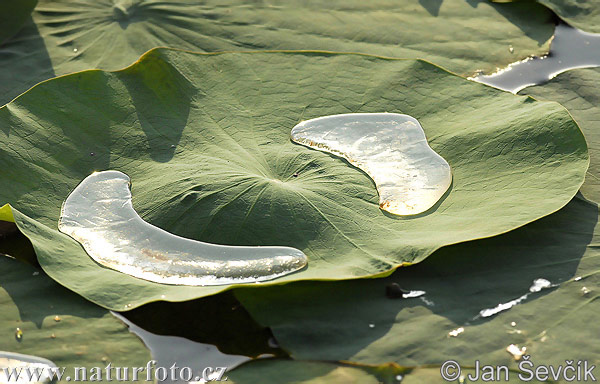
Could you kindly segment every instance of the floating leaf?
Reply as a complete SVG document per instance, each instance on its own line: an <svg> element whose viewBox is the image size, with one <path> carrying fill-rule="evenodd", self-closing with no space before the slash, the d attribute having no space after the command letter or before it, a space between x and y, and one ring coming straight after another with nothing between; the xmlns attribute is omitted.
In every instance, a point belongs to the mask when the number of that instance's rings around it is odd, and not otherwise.
<svg viewBox="0 0 600 384"><path fill-rule="evenodd" d="M230 286L190 287L152 283L97 265L73 239L56 231L62 203L79 182L96 170L117 169L131 177L133 206L145 221L179 236L217 244L290 246L302 250L309 258L307 269L263 284L271 284L310 279L344 279L387 276L399 265L419 262L444 245L500 234L549 214L564 206L581 186L588 163L587 147L579 128L562 106L514 95L455 76L424 61L388 59L356 54L335 54L319 52L197 54L159 48L148 53L133 66L118 72L87 71L55 79L37 86L0 110L0 201L13 205L0 211L0 219L10 220L12 214L21 231L32 241L42 268L54 279L92 301L110 309L127 310L155 300L182 301L222 292ZM368 176L336 157L292 143L288 134L299 121L331 114L383 111L405 113L419 119L432 149L448 161L453 171L453 185L439 203L425 214L399 219L380 210L376 188Z"/></svg>
<svg viewBox="0 0 600 384"><path fill-rule="evenodd" d="M0 46L8 39L17 33L22 27L31 14L38 1L39 0L0 0Z"/></svg>
<svg viewBox="0 0 600 384"><path fill-rule="evenodd" d="M537 2L546 6L556 12L560 18L566 21L573 26L588 32L596 33L600 33L600 1L596 0L536 0ZM521 6L521 2L518 0L491 0L498 3L512 2L512 1Z"/></svg>
<svg viewBox="0 0 600 384"><path fill-rule="evenodd" d="M600 309L600 263L598 207L578 197L559 212L504 235L442 248L421 264L398 270L394 275L384 279L341 282L305 282L286 285L282 287L235 291L236 295L258 322L271 328L282 348L298 359L343 360L371 364L394 362L403 365L440 364L450 358L466 366L474 366L476 359L482 364L507 365L515 369L519 365L507 351L525 351L536 365L549 364L564 364L565 360L587 360L591 366L600 362L596 341L600 325L593 321ZM395 283L406 290L424 290L426 295L416 298L386 298L386 287ZM529 292L527 298L491 317L482 317L481 311L518 298ZM534 281L541 278L550 281L552 285L544 289L530 289Z"/></svg>
<svg viewBox="0 0 600 384"><path fill-rule="evenodd" d="M65 375L73 377L75 367L103 367L110 363L115 367L144 367L151 358L149 352L138 338L129 332L128 327L110 313L62 287L39 270L23 263L5 256L0 256L0 350L42 357L51 361L57 366L66 368ZM17 327L21 336L16 337Z"/></svg>
<svg viewBox="0 0 600 384"><path fill-rule="evenodd" d="M545 8L535 3L513 5L495 4L480 0L446 2L440 6L436 0L408 1L379 0L375 1L345 0L309 2L284 0L248 3L241 0L212 0L200 2L185 0L40 0L32 21L0 54L0 104L4 104L38 82L55 76L92 68L115 70L130 64L149 49L160 46L199 51L274 49L314 49L368 53L395 57L424 58L443 65L456 72L471 74L477 70L491 71L528 56L547 52L554 29L553 14ZM509 52L509 46L514 47L514 53Z"/></svg>
<svg viewBox="0 0 600 384"><path fill-rule="evenodd" d="M547 83L539 86L529 87L519 92L543 100L550 100L559 102L566 107L578 123L584 134L589 148L591 162L581 191L587 198L600 203L600 93L597 86L600 82L600 68L576 69L561 74Z"/></svg>

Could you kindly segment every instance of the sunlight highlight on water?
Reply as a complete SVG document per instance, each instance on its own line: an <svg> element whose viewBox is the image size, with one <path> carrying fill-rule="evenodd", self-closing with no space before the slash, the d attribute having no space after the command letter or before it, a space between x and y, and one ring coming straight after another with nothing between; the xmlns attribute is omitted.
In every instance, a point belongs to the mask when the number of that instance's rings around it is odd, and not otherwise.
<svg viewBox="0 0 600 384"><path fill-rule="evenodd" d="M429 147L424 131L416 119L407 115L391 113L358 113L327 116L313 119L299 123L292 129L291 137L294 142L344 158L350 163L368 174L375 183L379 194L379 205L381 209L396 215L413 215L425 212L434 206L446 192L452 183L452 176L449 164L439 155Z"/></svg>
<svg viewBox="0 0 600 384"><path fill-rule="evenodd" d="M185 285L213 285L254 282L268 280L289 274L306 266L307 258L300 250L288 247L256 247L216 245L184 238L169 233L144 221L132 207L129 176L117 171L94 172L83 180L67 198L63 205L59 225L59 230L77 240L94 260L100 264L135 277L159 283Z"/></svg>

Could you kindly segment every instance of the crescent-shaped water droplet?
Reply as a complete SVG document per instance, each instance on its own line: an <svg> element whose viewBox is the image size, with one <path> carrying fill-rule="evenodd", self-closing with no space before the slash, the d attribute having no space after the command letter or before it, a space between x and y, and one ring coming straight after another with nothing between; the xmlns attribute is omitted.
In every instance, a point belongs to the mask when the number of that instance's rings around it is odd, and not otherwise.
<svg viewBox="0 0 600 384"><path fill-rule="evenodd" d="M94 173L83 180L64 201L59 222L59 230L77 240L91 257L100 264L135 277L159 283L182 285L215 285L245 283L264 281L287 275L306 266L307 259L303 252L292 247L256 246L231 246L211 244L177 236L144 221L133 208L129 177L120 171L104 171Z"/></svg>
<svg viewBox="0 0 600 384"><path fill-rule="evenodd" d="M326 116L301 122L292 129L291 138L294 142L344 158L351 164L364 171L374 181L380 197L379 205L381 209L396 215L413 215L425 212L435 205L447 191L452 182L452 174L448 162L433 150L429 145L422 127L416 119L408 115L391 113L359 113Z"/></svg>

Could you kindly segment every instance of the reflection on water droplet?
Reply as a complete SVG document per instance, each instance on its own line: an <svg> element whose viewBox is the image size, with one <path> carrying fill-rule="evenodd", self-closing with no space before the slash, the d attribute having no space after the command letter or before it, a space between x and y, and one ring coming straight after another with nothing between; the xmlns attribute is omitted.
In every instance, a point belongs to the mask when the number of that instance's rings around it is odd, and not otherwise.
<svg viewBox="0 0 600 384"><path fill-rule="evenodd" d="M514 321L509 324L513 327L517 326L516 325L516 321L515 323Z"/></svg>
<svg viewBox="0 0 600 384"><path fill-rule="evenodd" d="M403 377L403 376L399 374L395 376L396 381L402 381Z"/></svg>
<svg viewBox="0 0 600 384"><path fill-rule="evenodd" d="M75 48L74 47L73 52L78 52L78 50L79 49Z"/></svg>
<svg viewBox="0 0 600 384"><path fill-rule="evenodd" d="M53 332L50 337L53 339L57 338L56 337L56 336Z"/></svg>
<svg viewBox="0 0 600 384"><path fill-rule="evenodd" d="M576 277L575 276L574 281L579 281L583 278L580 276Z"/></svg>
<svg viewBox="0 0 600 384"><path fill-rule="evenodd" d="M462 327L460 327L456 329L449 332L449 336L453 337L457 337L460 334L464 332L464 328Z"/></svg>
<svg viewBox="0 0 600 384"><path fill-rule="evenodd" d="M403 298L414 298L422 296L426 294L426 292L421 290L416 290L412 291L409 291L405 293L402 294Z"/></svg>
<svg viewBox="0 0 600 384"><path fill-rule="evenodd" d="M29 384L48 383L52 382L50 375L52 371L57 369L55 364L49 360L35 356L9 352L4 352L0 351L0 375L0 383L27 383ZM10 379L6 374L12 372L23 372L17 381L13 375ZM29 380L29 377L24 377L26 372L35 373L35 379Z"/></svg>
<svg viewBox="0 0 600 384"><path fill-rule="evenodd" d="M375 326L375 325L371 323L370 325L369 323L369 328L374 328Z"/></svg>
<svg viewBox="0 0 600 384"><path fill-rule="evenodd" d="M582 287L581 289L582 295L586 295L590 293L591 291L590 289L586 287Z"/></svg>
<svg viewBox="0 0 600 384"><path fill-rule="evenodd" d="M509 51L510 53L514 53L514 48L511 46L509 46Z"/></svg>
<svg viewBox="0 0 600 384"><path fill-rule="evenodd" d="M40 274L38 273L40 272L36 271L32 273L33 276L37 276Z"/></svg>
<svg viewBox="0 0 600 384"><path fill-rule="evenodd" d="M161 299L165 299L167 297L164 295L165 294L161 295Z"/></svg>
<svg viewBox="0 0 600 384"><path fill-rule="evenodd" d="M529 289L529 293L525 294L518 298L505 303L498 304L496 307L492 308L485 309L480 311L478 317L489 317L494 315L498 313L509 309L527 299L530 294L541 291L543 289L550 288L554 286L551 282L543 278L539 278L534 280L532 284Z"/></svg>
<svg viewBox="0 0 600 384"><path fill-rule="evenodd" d="M17 327L15 331L15 338L19 341L21 341L23 337L23 331L19 328Z"/></svg>
<svg viewBox="0 0 600 384"><path fill-rule="evenodd" d="M526 351L526 347L519 348L516 344L510 344L506 349L506 351L512 355L515 360L520 360L523 355L524 355Z"/></svg>
<svg viewBox="0 0 600 384"><path fill-rule="evenodd" d="M95 172L80 183L64 202L59 223L59 230L80 242L88 254L100 264L135 277L159 283L187 285L213 285L256 282L272 279L292 273L306 266L307 262L306 256L299 250L288 247L253 247L216 245L192 240L173 235L144 221L132 207L129 176L117 171Z"/></svg>
<svg viewBox="0 0 600 384"><path fill-rule="evenodd" d="M90 152L90 156L93 156L91 157L95 156L95 153L94 152Z"/></svg>
<svg viewBox="0 0 600 384"><path fill-rule="evenodd" d="M54 317L54 321L56 322L60 322L61 320L61 319L58 315Z"/></svg>
<svg viewBox="0 0 600 384"><path fill-rule="evenodd" d="M176 145L173 144L169 147L173 148L176 148Z"/></svg>
<svg viewBox="0 0 600 384"><path fill-rule="evenodd" d="M381 209L397 215L413 215L425 212L436 204L449 188L453 179L449 164L439 155L429 147L424 131L417 120L408 115L389 113L358 113L327 116L301 122L292 129L291 137L294 142L344 158L353 165L367 173L375 182L379 195L379 204Z"/></svg>
<svg viewBox="0 0 600 384"><path fill-rule="evenodd" d="M533 285L529 288L530 292L538 292L545 288L548 288L552 286L551 282L545 279L541 278L534 280Z"/></svg>
<svg viewBox="0 0 600 384"><path fill-rule="evenodd" d="M428 306L432 307L433 306L436 304L431 300L429 300L425 297L420 297L420 300Z"/></svg>

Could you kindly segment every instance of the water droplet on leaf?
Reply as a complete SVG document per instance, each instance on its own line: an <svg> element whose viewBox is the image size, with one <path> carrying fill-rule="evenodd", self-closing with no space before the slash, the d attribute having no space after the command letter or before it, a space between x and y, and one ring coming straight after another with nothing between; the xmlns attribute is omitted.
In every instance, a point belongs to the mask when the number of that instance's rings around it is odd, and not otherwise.
<svg viewBox="0 0 600 384"><path fill-rule="evenodd" d="M520 360L523 355L524 355L526 351L526 347L519 348L516 344L510 344L506 349L507 352L512 355L515 360Z"/></svg>
<svg viewBox="0 0 600 384"><path fill-rule="evenodd" d="M447 191L453 181L449 164L430 147L422 127L416 119L407 115L391 113L358 113L327 116L301 122L292 129L291 137L294 142L344 158L351 164L367 173L375 183L379 194L379 208L395 215L413 215L422 213L433 207Z"/></svg>
<svg viewBox="0 0 600 384"><path fill-rule="evenodd" d="M238 283L257 283L289 274L306 266L308 260L302 251L289 247L265 246L229 246L212 244L184 238L171 234L144 221L133 208L129 176L117 171L104 171L94 173L83 180L67 198L63 205L58 227L60 231L80 242L87 253L100 264L135 277L159 283L185 285L216 285Z"/></svg>

